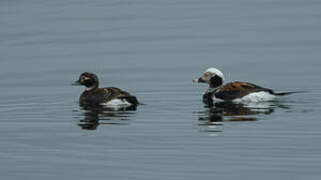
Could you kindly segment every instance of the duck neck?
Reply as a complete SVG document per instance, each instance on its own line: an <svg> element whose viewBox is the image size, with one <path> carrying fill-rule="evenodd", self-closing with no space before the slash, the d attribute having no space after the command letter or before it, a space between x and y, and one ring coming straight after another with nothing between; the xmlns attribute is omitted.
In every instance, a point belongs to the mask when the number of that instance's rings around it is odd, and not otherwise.
<svg viewBox="0 0 321 180"><path fill-rule="evenodd" d="M217 91L218 92L221 86L220 86L213 88L211 87L208 89L206 93L210 93L214 95Z"/></svg>
<svg viewBox="0 0 321 180"><path fill-rule="evenodd" d="M87 87L87 85L85 91L88 91L86 92L91 91L98 88L98 83L96 83L92 85Z"/></svg>

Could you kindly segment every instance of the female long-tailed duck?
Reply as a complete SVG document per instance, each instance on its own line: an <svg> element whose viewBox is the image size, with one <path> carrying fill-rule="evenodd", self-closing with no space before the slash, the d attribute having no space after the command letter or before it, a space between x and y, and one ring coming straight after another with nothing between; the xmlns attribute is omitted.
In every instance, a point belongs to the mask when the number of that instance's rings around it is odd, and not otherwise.
<svg viewBox="0 0 321 180"><path fill-rule="evenodd" d="M246 82L239 82L239 81L228 83L223 86L224 81L224 77L223 73L219 70L215 68L209 68L203 73L202 77L195 79L194 82L203 83L209 83L209 89L203 96L203 102L208 106L214 106L214 100L228 101L237 103L256 102L270 101L274 100L278 96L282 96L298 92L289 92L275 93L272 89L264 88L254 84Z"/></svg>
<svg viewBox="0 0 321 180"><path fill-rule="evenodd" d="M127 92L115 87L111 87L99 88L99 82L98 78L95 74L86 72L80 75L79 80L75 81L76 82L72 85L82 85L86 87L84 92L81 95L79 99L79 104L82 106L90 105L91 106L103 105L106 106L135 106L139 104L139 103L136 97Z"/></svg>

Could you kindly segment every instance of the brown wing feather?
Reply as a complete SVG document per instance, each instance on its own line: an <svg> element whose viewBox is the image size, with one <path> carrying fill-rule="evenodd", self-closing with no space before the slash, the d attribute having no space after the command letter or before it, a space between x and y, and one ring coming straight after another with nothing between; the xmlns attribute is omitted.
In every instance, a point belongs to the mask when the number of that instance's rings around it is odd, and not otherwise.
<svg viewBox="0 0 321 180"><path fill-rule="evenodd" d="M113 87L109 87L107 88L102 88L101 90L103 91L104 97L104 102L107 102L113 99L118 98L124 97L131 96L130 93L129 93L118 88Z"/></svg>
<svg viewBox="0 0 321 180"><path fill-rule="evenodd" d="M105 97L106 101L104 102L109 102L107 101L111 100L115 98L118 98L122 100L125 100L133 105L137 105L140 104L135 96L132 95L128 92L120 89L118 88L113 87L109 88L104 88L106 92L108 90L111 93L105 93L107 94L111 94L107 96L109 97Z"/></svg>
<svg viewBox="0 0 321 180"><path fill-rule="evenodd" d="M264 88L254 84L246 82L240 82L236 81L238 82L232 82L227 84L220 88L219 92L215 93L215 97L225 100L232 100L237 98L241 98L251 93L256 92L263 91L267 91L272 92L272 90Z"/></svg>

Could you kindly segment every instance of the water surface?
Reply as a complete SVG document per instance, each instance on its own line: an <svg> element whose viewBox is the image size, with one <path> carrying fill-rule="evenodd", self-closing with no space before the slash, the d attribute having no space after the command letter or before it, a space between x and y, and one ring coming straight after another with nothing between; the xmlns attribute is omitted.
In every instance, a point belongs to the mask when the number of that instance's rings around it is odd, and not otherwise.
<svg viewBox="0 0 321 180"><path fill-rule="evenodd" d="M1 101L0 108L0 172L3 179L128 179L144 180L157 179L236 179L321 179L321 150L320 91L321 3L313 0L256 1L252 0L139 0L135 1L115 0L70 0L42 1L38 0L22 1L5 0L0 2L0 76ZM207 86L192 83L192 79L200 76L203 70L211 66L219 67L225 74L227 81L241 80L248 81L280 91L304 90L309 92L282 98L262 109L240 106L210 110L202 105L201 97ZM136 95L145 105L129 111L111 111L107 109L84 109L78 106L78 98L83 89L70 85L84 71L95 72L99 77L102 85L120 87Z"/></svg>

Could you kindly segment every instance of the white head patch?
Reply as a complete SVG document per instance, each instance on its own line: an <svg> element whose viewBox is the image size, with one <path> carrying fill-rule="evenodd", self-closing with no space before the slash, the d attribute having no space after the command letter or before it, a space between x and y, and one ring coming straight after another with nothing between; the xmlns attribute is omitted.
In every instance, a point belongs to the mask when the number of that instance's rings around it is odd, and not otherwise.
<svg viewBox="0 0 321 180"><path fill-rule="evenodd" d="M224 77L223 73L219 70L215 68L211 67L213 68L208 68L204 73L204 74L207 73L211 73L216 75L222 78L222 79L224 83Z"/></svg>

